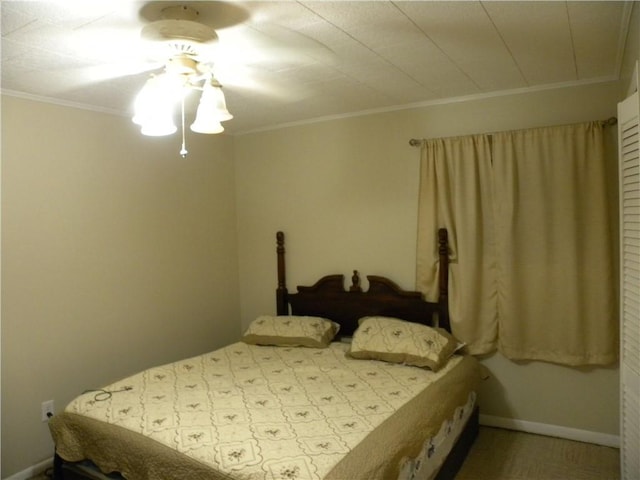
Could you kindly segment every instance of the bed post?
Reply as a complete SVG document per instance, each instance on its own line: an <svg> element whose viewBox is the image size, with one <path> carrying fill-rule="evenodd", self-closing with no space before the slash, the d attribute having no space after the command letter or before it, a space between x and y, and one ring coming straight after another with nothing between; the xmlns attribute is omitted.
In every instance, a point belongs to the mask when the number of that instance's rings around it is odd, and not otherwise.
<svg viewBox="0 0 640 480"><path fill-rule="evenodd" d="M440 306L439 318L438 320L439 326L451 332L448 302L448 284L449 262L448 234L446 228L441 228L438 230L439 272L439 293L438 302Z"/></svg>
<svg viewBox="0 0 640 480"><path fill-rule="evenodd" d="M52 477L55 480L63 480L64 478L64 474L62 466L64 461L57 453L58 452L54 452L53 470Z"/></svg>
<svg viewBox="0 0 640 480"><path fill-rule="evenodd" d="M288 315L288 307L286 282L285 267L285 261L284 234L282 231L278 231L276 235L277 243L277 277L278 281L276 293L277 315Z"/></svg>

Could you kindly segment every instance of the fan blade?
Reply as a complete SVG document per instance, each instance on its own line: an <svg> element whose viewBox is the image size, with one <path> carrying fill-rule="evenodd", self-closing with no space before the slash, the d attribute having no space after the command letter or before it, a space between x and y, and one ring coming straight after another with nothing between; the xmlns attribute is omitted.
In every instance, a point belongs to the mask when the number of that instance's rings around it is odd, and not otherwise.
<svg viewBox="0 0 640 480"><path fill-rule="evenodd" d="M222 85L224 89L235 91L246 96L251 96L255 95L287 102L295 102L307 98L313 94L312 90L309 86L302 83L293 81L276 72L270 72L267 70L239 64L216 64L216 78Z"/></svg>
<svg viewBox="0 0 640 480"><path fill-rule="evenodd" d="M273 98L288 102L296 102L314 95L310 83L315 79L314 72L319 68L334 63L336 57L333 51L318 41L299 33L276 25L260 24L247 26L238 26L219 32L220 40L212 60L214 73L220 82L231 89Z"/></svg>
<svg viewBox="0 0 640 480"><path fill-rule="evenodd" d="M164 64L160 62L138 62L130 61L132 62L96 65L88 65L84 67L80 67L69 70L67 68L66 73L76 78L78 85L86 85L98 82L137 75L159 69L163 68Z"/></svg>
<svg viewBox="0 0 640 480"><path fill-rule="evenodd" d="M239 26L219 32L220 42L215 52L216 62L232 60L250 65L261 64L268 64L271 70L302 63L319 62L329 64L333 63L336 57L334 52L321 43L300 33L279 26L262 24L258 26Z"/></svg>
<svg viewBox="0 0 640 480"><path fill-rule="evenodd" d="M307 61L311 59L318 62L329 64L334 63L336 59L336 55L334 51L319 41L309 36L297 31L275 24L267 24L254 25L254 32L258 32L263 36L258 36L256 40L258 47L265 48L276 56L293 62L300 61Z"/></svg>

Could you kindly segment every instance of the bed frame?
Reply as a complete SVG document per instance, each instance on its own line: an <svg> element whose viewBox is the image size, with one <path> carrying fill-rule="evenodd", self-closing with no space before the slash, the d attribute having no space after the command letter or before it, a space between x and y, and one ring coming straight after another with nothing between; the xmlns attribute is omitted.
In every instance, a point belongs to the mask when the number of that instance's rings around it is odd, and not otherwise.
<svg viewBox="0 0 640 480"><path fill-rule="evenodd" d="M403 290L391 280L383 276L367 275L369 287L366 292L362 290L359 272L354 269L349 290L344 289L344 275L339 274L324 276L312 286L297 286L297 293L288 293L286 282L286 274L284 233L280 231L276 233L277 249L277 270L278 286L276 291L277 309L278 315L308 315L328 318L340 324L340 335L348 337L357 329L359 319L366 316L389 316L432 326L438 326L451 332L448 303L448 281L449 257L448 234L446 229L438 229L439 276L439 293L437 302L427 302L421 292ZM478 434L479 428L479 410L477 405L458 440L435 478L437 480L453 480L465 459Z"/></svg>
<svg viewBox="0 0 640 480"><path fill-rule="evenodd" d="M368 275L369 289L363 293L359 272L354 269L352 277L352 284L348 290L344 290L344 275L339 274L324 276L312 286L297 286L297 293L289 294L286 286L284 232L277 232L277 264L278 286L276 291L277 311L278 315L302 315L319 316L331 319L341 325L340 334L344 336L351 336L356 329L358 320L365 316L388 316L428 325L441 327L450 332L448 301L448 274L449 260L448 237L446 229L440 229L438 233L439 255L439 295L437 303L425 301L421 292L403 290L391 280L383 276Z"/></svg>
<svg viewBox="0 0 640 480"><path fill-rule="evenodd" d="M366 276L369 286L368 291L363 291L358 271L354 270L348 291L344 287L344 275L329 275L323 277L311 286L297 286L297 293L289 294L286 286L284 232L277 232L277 282L276 298L278 315L310 315L328 318L340 324L340 335L351 336L358 326L358 320L365 316L389 316L433 326L439 326L450 331L448 303L448 275L449 257L448 238L446 229L440 229L438 233L439 269L439 294L437 302L427 302L420 292L402 290L396 283L385 277L370 275ZM476 408L461 435L438 474L435 480L453 480L464 460L478 433L478 409ZM56 454L54 460L54 480L96 480L123 479L118 475L104 475L87 463L77 464L65 462Z"/></svg>

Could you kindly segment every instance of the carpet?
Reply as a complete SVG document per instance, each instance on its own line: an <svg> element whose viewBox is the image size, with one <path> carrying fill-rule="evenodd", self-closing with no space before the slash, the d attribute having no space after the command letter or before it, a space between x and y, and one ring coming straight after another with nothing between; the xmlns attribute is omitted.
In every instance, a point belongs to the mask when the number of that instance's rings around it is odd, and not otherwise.
<svg viewBox="0 0 640 480"><path fill-rule="evenodd" d="M619 450L614 448L496 428L481 427L479 435L455 480L620 480L620 465Z"/></svg>

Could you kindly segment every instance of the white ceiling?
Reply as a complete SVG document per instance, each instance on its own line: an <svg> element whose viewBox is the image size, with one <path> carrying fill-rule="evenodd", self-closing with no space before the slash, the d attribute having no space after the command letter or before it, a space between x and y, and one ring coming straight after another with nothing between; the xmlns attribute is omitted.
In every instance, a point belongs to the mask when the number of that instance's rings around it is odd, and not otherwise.
<svg viewBox="0 0 640 480"><path fill-rule="evenodd" d="M228 133L239 133L286 123L371 110L380 110L511 90L617 79L625 46L632 2L596 1L488 1L286 1L232 2L249 12L242 24L218 30L220 41L215 73L225 88L228 108L236 118L224 124ZM28 1L1 0L2 93L36 98L130 116L132 101L150 73L138 71L150 65L139 32L146 22L139 13L145 2L88 0ZM168 2L164 5L194 4L207 19L223 11L219 2Z"/></svg>

